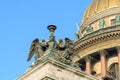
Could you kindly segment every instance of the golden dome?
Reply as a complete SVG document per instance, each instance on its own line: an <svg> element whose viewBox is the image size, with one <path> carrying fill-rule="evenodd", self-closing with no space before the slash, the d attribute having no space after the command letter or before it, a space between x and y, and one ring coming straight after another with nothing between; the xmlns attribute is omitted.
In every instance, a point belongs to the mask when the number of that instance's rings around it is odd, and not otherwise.
<svg viewBox="0 0 120 80"><path fill-rule="evenodd" d="M83 17L82 24L89 18L93 15L97 13L102 11L103 10L113 7L115 7L120 6L120 0L93 0L92 2L85 13Z"/></svg>

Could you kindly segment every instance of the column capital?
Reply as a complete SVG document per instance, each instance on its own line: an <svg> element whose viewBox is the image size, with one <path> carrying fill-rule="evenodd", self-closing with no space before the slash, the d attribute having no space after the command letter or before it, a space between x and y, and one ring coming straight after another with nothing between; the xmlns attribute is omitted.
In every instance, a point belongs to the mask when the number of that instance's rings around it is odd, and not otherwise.
<svg viewBox="0 0 120 80"><path fill-rule="evenodd" d="M115 47L118 53L120 53L120 46L117 46Z"/></svg>
<svg viewBox="0 0 120 80"><path fill-rule="evenodd" d="M91 61L91 56L90 55L86 55L88 56L84 56L86 57L84 58L86 62L89 61Z"/></svg>
<svg viewBox="0 0 120 80"><path fill-rule="evenodd" d="M107 51L103 49L103 50L98 51L98 52L101 56L105 56L109 54L108 53Z"/></svg>

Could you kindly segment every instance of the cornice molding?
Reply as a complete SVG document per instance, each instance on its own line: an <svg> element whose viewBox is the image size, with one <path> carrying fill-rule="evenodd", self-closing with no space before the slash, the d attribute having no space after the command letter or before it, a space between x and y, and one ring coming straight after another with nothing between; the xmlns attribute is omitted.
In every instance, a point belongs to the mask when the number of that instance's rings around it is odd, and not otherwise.
<svg viewBox="0 0 120 80"><path fill-rule="evenodd" d="M74 48L75 52L73 55L73 57L77 55L78 55L78 53L93 45L106 41L108 41L114 39L119 39L120 37L120 25L114 25L116 26L112 26L100 29L89 34L88 34L82 38L75 42L73 50Z"/></svg>
<svg viewBox="0 0 120 80"><path fill-rule="evenodd" d="M50 59L46 61L41 64L40 64L32 69L25 73L21 76L18 78L16 79L18 80L22 80L29 76L31 74L36 73L34 72L40 69L41 68L46 66L44 65L50 64L48 65L52 65L57 68L63 70L69 71L78 75L79 76L86 77L88 79L93 80L97 80L99 79L91 75L88 75L84 72L75 68L60 62L52 59ZM46 67L48 68L49 71L50 66ZM45 77L44 75L43 78ZM47 72L46 71L46 73L47 73ZM49 77L49 76L48 75L48 77ZM40 78L40 80L41 80L41 79Z"/></svg>

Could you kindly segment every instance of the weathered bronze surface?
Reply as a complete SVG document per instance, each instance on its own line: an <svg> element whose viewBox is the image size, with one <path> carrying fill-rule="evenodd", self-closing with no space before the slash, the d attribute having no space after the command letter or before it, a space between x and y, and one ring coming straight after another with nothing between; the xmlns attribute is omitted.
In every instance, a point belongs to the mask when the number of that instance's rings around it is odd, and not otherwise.
<svg viewBox="0 0 120 80"><path fill-rule="evenodd" d="M116 25L119 25L120 23L120 16L118 14L116 17Z"/></svg>
<svg viewBox="0 0 120 80"><path fill-rule="evenodd" d="M104 28L105 26L105 20L104 19L100 19L99 22L99 28Z"/></svg>
<svg viewBox="0 0 120 80"><path fill-rule="evenodd" d="M38 64L42 63L42 61L44 61L50 58L51 58L66 64L69 65L73 66L74 67L79 68L78 64L73 62L72 63L71 57L74 53L73 46L74 42L68 38L65 38L64 42L62 39L58 39L60 40L57 42L54 35L54 31L56 30L56 26L54 25L50 25L49 24L48 29L50 32L49 40L47 41L44 39L43 38L41 42L40 43L38 38L37 38L34 40L33 41L31 45L30 50L27 61L31 61L30 60L33 56L34 54L35 56L35 64L30 67L32 67L37 65Z"/></svg>
<svg viewBox="0 0 120 80"><path fill-rule="evenodd" d="M93 27L90 25L89 25L85 27L85 30L87 34L93 31Z"/></svg>

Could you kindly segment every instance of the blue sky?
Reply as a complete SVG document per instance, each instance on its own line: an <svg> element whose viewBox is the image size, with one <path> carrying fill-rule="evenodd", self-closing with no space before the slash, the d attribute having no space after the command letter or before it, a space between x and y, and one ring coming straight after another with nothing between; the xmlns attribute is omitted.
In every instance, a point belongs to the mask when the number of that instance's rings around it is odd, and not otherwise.
<svg viewBox="0 0 120 80"><path fill-rule="evenodd" d="M75 23L77 22L80 24L85 10L92 0L0 0L0 65L0 79L3 80L16 80L16 78L23 74L28 67L34 60L33 58L30 62L28 62L26 61L31 43L35 38L39 38L40 40L43 38L48 39L49 37L49 31L47 30L47 26L50 24L54 24L57 26L57 30L55 32L56 39L68 37L73 40L75 39L74 33L77 32L77 27L76 29Z"/></svg>

